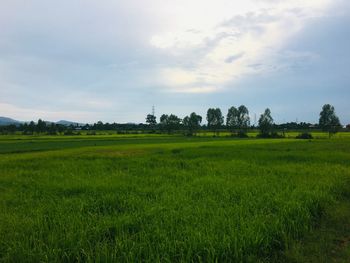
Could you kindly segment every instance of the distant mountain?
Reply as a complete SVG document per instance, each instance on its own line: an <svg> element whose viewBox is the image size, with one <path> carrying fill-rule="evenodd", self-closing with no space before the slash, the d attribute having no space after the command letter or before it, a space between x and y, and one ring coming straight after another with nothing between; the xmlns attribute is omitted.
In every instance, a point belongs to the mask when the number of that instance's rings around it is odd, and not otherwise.
<svg viewBox="0 0 350 263"><path fill-rule="evenodd" d="M17 124L23 123L17 120L12 119L7 117L0 117L0 125L9 125L14 124L19 125Z"/></svg>
<svg viewBox="0 0 350 263"><path fill-rule="evenodd" d="M55 123L58 124L68 126L72 125L77 126L82 126L85 124L69 121L65 120L61 120Z"/></svg>
<svg viewBox="0 0 350 263"><path fill-rule="evenodd" d="M26 123L30 123L28 122L30 121L26 122L15 120L11 118L5 117L0 117L0 126L10 125L13 124L17 125ZM85 124L65 120L61 120L57 122L47 121L45 121L47 125L51 125L49 124L54 123L67 126L73 125L74 126L84 126ZM35 123L37 123L36 120Z"/></svg>

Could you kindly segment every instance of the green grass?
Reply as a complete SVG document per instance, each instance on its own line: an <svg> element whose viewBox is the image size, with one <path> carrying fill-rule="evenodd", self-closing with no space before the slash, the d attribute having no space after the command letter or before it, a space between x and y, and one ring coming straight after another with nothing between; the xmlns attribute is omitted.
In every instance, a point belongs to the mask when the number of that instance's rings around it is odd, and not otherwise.
<svg viewBox="0 0 350 263"><path fill-rule="evenodd" d="M350 224L349 220L350 216L350 196L347 195L339 200L332 206L325 209L324 215L317 223L317 227L307 235L301 239L291 244L283 253L284 257L280 257L285 261L294 262L326 263L331 262L348 263L350 258Z"/></svg>
<svg viewBox="0 0 350 263"><path fill-rule="evenodd" d="M224 261L243 262L270 261L280 257L287 260L300 253L296 244L313 232L325 212L350 190L350 138L335 138L331 140L257 139L205 138L188 138L177 136L94 136L18 137L2 136L0 143L0 262L79 262L112 261L133 262L137 261L154 262L201 262Z"/></svg>

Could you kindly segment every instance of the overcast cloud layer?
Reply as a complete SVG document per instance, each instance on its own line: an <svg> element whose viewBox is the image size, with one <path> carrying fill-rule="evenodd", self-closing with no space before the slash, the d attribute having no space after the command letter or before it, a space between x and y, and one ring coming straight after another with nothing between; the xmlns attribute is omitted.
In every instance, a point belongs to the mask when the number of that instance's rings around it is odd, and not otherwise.
<svg viewBox="0 0 350 263"><path fill-rule="evenodd" d="M207 1L201 0L105 0L101 1L83 0L48 1L44 0L1 0L0 5L0 115L23 120L42 119L55 121L65 119L83 122L107 121L112 122L143 122L146 115L154 104L158 116L162 113L174 113L182 117L194 111L204 116L208 107L220 107L225 115L229 106L245 104L250 110L252 117L261 113L266 107L270 107L276 122L291 121L301 121L316 122L322 105L329 102L334 105L342 123L350 123L350 26L350 5L344 0L248 0L244 1L226 0Z"/></svg>

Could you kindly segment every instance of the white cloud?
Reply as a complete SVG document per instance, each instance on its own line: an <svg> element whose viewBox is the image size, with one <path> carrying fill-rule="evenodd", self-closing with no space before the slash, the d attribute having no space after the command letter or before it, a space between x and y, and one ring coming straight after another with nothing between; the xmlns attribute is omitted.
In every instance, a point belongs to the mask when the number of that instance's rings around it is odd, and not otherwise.
<svg viewBox="0 0 350 263"><path fill-rule="evenodd" d="M209 86L201 85L203 86L198 85L194 86L190 85L187 86L185 85L181 86L175 87L167 87L167 92L178 93L192 94L203 93L211 93L215 91L218 91L220 88L213 86Z"/></svg>
<svg viewBox="0 0 350 263"><path fill-rule="evenodd" d="M339 20L339 16L349 17L348 1L344 0L215 0L82 0L75 1L67 0L53 1L41 0L0 0L0 92L1 114L20 119L35 119L76 118L82 121L95 121L99 119L107 121L144 121L144 113L153 105L166 105L169 110L173 107L184 114L188 114L183 107L203 107L210 102L223 106L236 97L226 94L241 94L240 98L248 104L253 85L268 93L272 85L266 84L280 79L280 90L291 81L282 74L291 71L299 72L299 82L292 85L303 87L319 82L321 86L334 87L321 80L331 76L340 81L339 87L346 87L347 75L337 73L346 69L348 52L346 48L348 32L346 20ZM342 59L342 64L329 70L326 48L333 56L336 51L337 62ZM219 90L224 92L215 96L192 96L188 93L213 93ZM311 32L309 42L315 37L316 44L304 43L306 32ZM263 103L274 104L274 98L267 98ZM320 71L315 70L319 64L325 65ZM342 49L331 51L339 43ZM311 76L309 71L317 71L316 76ZM240 80L239 85L235 85L235 80ZM302 35L304 41L297 41ZM301 72L300 68L309 70ZM287 46L294 48L289 51ZM327 101L328 95L323 95Z"/></svg>
<svg viewBox="0 0 350 263"><path fill-rule="evenodd" d="M192 60L192 67L171 66L159 69L158 74L164 85L168 86L171 91L186 92L186 89L201 92L215 91L221 88L226 84L247 75L265 72L280 68L276 60L278 52L282 49L284 45L304 27L309 19L325 15L325 12L330 4L330 0L292 1L245 1L242 6L242 1L227 1L221 0L211 4L206 1L202 4L188 6L185 13L181 10L169 18L174 20L172 28L165 32L153 35L150 39L150 44L154 47L159 49L183 60ZM211 10L210 14L206 12L201 12L202 9ZM190 19L186 16L190 13L194 16ZM250 66L257 64L261 65L254 68ZM205 21L204 26L198 21ZM183 20L186 21L187 29L184 25ZM237 58L228 63L231 58ZM276 63L275 67L270 65ZM211 87L210 89L202 87Z"/></svg>

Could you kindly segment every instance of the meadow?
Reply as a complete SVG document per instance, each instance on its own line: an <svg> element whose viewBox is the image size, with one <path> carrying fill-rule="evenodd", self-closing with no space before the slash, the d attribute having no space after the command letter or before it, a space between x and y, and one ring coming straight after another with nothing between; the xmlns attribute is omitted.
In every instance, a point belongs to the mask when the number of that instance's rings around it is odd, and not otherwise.
<svg viewBox="0 0 350 263"><path fill-rule="evenodd" d="M214 138L207 136L190 137L158 135L34 136L0 136L0 262L278 262L293 261L293 255L288 254L295 245L315 231L329 210L350 195L350 136L344 132L331 139L320 133L315 140L279 139L237 139L224 136Z"/></svg>

